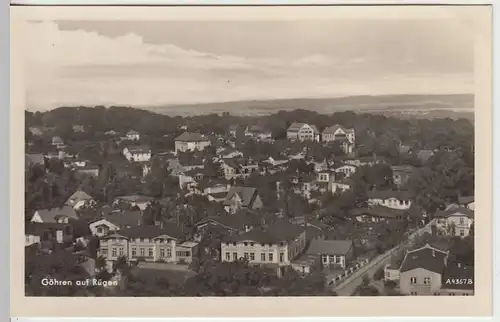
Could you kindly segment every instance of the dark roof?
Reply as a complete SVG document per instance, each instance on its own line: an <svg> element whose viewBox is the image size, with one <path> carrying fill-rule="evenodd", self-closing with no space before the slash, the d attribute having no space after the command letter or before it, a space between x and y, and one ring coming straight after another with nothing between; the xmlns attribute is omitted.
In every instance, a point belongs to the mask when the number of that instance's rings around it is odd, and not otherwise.
<svg viewBox="0 0 500 322"><path fill-rule="evenodd" d="M151 148L147 145L137 145L133 146L128 146L127 148L129 152L133 154L136 153L149 153L151 152Z"/></svg>
<svg viewBox="0 0 500 322"><path fill-rule="evenodd" d="M139 226L142 216L140 211L115 211L109 212L104 214L100 217L92 221L91 223L104 219L117 226L121 228L121 229L125 228Z"/></svg>
<svg viewBox="0 0 500 322"><path fill-rule="evenodd" d="M237 230L243 229L247 226L253 226L261 224L261 217L256 214L251 213L247 211L240 211L235 214L224 216L214 216L208 217L197 223L197 227L207 223L211 223L232 229Z"/></svg>
<svg viewBox="0 0 500 322"><path fill-rule="evenodd" d="M102 238L115 238L112 236L118 235L130 238L155 238L160 236L165 235L169 236L173 238L180 239L184 236L181 230L177 225L173 224L164 224L163 228L156 226L137 226L129 228L122 229L117 232L114 232Z"/></svg>
<svg viewBox="0 0 500 322"><path fill-rule="evenodd" d="M468 204L474 202L474 196L459 196L458 199L458 203L463 205L464 204Z"/></svg>
<svg viewBox="0 0 500 322"><path fill-rule="evenodd" d="M49 230L62 230L65 228L65 224L53 223L37 223L31 222L25 224L25 231L26 235L42 236L43 233Z"/></svg>
<svg viewBox="0 0 500 322"><path fill-rule="evenodd" d="M353 217L354 216L366 215L375 217L388 218L395 218L399 216L403 216L406 212L403 210L393 209L388 207L380 206L373 206L375 207L353 209L351 213Z"/></svg>
<svg viewBox="0 0 500 322"><path fill-rule="evenodd" d="M371 190L366 192L369 199L386 199L395 198L399 200L410 200L411 198L411 193L407 191L382 190Z"/></svg>
<svg viewBox="0 0 500 322"><path fill-rule="evenodd" d="M436 273L443 274L446 265L447 253L440 250L432 247L428 243L425 246L418 249L407 252L400 268L401 273L415 269L420 268L428 270Z"/></svg>
<svg viewBox="0 0 500 322"><path fill-rule="evenodd" d="M120 196L115 198L115 200L118 200L130 202L146 202L151 201L156 199L153 197L138 195L129 195L127 196Z"/></svg>
<svg viewBox="0 0 500 322"><path fill-rule="evenodd" d="M464 215L468 217L469 218L473 218L474 216L474 211L469 209L470 208L462 207L453 207L453 208L443 211L437 211L435 215L435 217L442 218L447 218L453 216L457 216Z"/></svg>
<svg viewBox="0 0 500 322"><path fill-rule="evenodd" d="M311 241L310 247L308 249L306 253L312 255L327 254L344 255L348 253L353 246L353 242L350 240L316 240Z"/></svg>
<svg viewBox="0 0 500 322"><path fill-rule="evenodd" d="M209 141L209 139L205 136L199 133L184 132L184 133L179 136L175 139L175 141L190 142L194 142Z"/></svg>
<svg viewBox="0 0 500 322"><path fill-rule="evenodd" d="M239 197L242 201L242 205L246 207L249 207L254 200L256 195L257 195L257 189L252 187L246 187L236 186L231 188L226 197L226 200L224 201L224 205L229 205L231 204L231 200L234 195L238 195Z"/></svg>
<svg viewBox="0 0 500 322"><path fill-rule="evenodd" d="M30 165L34 164L39 165L44 165L45 163L43 154L35 153L31 153L33 154L26 154L25 157L25 161L26 165Z"/></svg>
<svg viewBox="0 0 500 322"><path fill-rule="evenodd" d="M225 192L220 192L216 193L210 193L209 195L216 199L222 199L226 197L227 193Z"/></svg>
<svg viewBox="0 0 500 322"><path fill-rule="evenodd" d="M283 242L294 240L305 230L302 226L295 225L283 220L278 220L270 225L266 227L262 228L255 228L249 231L238 236L231 237L230 239L233 241L253 241L258 242L264 244L277 244Z"/></svg>
<svg viewBox="0 0 500 322"><path fill-rule="evenodd" d="M192 157L194 158L187 159L181 158L183 159L179 159L179 164L182 166L200 166L204 165L203 159L198 157Z"/></svg>
<svg viewBox="0 0 500 322"><path fill-rule="evenodd" d="M63 216L73 219L78 219L77 213L75 211L72 207L68 206L62 206L64 207L59 207L48 209L41 209L36 211L44 223L56 223L58 217Z"/></svg>
<svg viewBox="0 0 500 322"><path fill-rule="evenodd" d="M397 166L391 166L392 171L395 172L402 172L411 173L416 169L413 166L401 165Z"/></svg>

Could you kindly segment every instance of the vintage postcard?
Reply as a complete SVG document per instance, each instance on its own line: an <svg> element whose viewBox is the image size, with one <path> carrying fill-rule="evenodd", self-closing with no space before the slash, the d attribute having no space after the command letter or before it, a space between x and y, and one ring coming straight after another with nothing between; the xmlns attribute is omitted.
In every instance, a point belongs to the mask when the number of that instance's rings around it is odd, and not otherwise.
<svg viewBox="0 0 500 322"><path fill-rule="evenodd" d="M485 6L458 6L186 7L12 7L11 64L12 105L11 160L11 286L13 316L156 316L160 317L225 316L487 316L492 314L492 282L491 7Z"/></svg>

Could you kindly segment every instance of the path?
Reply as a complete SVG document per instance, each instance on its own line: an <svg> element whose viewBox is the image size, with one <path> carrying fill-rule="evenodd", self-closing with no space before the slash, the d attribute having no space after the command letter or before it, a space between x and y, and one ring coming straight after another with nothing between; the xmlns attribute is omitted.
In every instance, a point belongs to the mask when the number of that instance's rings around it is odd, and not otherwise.
<svg viewBox="0 0 500 322"><path fill-rule="evenodd" d="M383 254L380 255L354 273L341 283L334 287L334 291L340 296L350 296L358 285L362 282L363 275L367 275L371 278L376 271L381 267L383 267L391 261L391 255L395 253L403 244L408 243L412 244L415 239L416 235L422 235L425 231L430 231L431 222L425 226L415 231L409 235L406 241L397 246Z"/></svg>

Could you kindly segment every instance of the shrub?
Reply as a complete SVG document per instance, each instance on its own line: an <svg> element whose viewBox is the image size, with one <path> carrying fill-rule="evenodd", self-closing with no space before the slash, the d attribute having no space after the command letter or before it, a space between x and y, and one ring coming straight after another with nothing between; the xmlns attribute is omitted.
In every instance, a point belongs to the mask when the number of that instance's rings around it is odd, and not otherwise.
<svg viewBox="0 0 500 322"><path fill-rule="evenodd" d="M398 284L394 281L388 280L389 281L384 281L384 286L387 288L392 289L396 287L397 285Z"/></svg>

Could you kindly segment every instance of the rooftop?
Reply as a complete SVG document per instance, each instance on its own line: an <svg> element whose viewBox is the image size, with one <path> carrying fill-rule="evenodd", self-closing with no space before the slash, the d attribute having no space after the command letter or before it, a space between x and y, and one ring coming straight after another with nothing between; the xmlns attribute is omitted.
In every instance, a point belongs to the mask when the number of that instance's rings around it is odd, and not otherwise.
<svg viewBox="0 0 500 322"><path fill-rule="evenodd" d="M353 246L353 242L350 240L321 240L315 239L312 240L309 248L306 253L312 255L326 254L343 255L347 254Z"/></svg>
<svg viewBox="0 0 500 322"><path fill-rule="evenodd" d="M209 141L209 139L205 136L199 133L185 132L179 136L175 139L175 141L186 142L194 142Z"/></svg>

